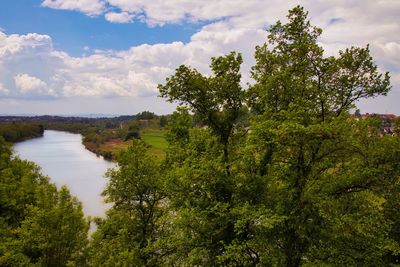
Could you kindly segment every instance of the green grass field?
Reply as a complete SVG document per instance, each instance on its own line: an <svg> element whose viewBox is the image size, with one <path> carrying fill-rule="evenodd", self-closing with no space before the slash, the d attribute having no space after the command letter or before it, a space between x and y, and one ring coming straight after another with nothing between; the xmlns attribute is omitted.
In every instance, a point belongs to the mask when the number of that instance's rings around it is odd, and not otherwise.
<svg viewBox="0 0 400 267"><path fill-rule="evenodd" d="M165 133L164 131L156 130L145 130L140 133L140 135L142 140L147 144L151 146L150 148L150 152L158 157L162 158L165 157L165 153L168 146L168 142L165 138Z"/></svg>
<svg viewBox="0 0 400 267"><path fill-rule="evenodd" d="M156 129L146 129L140 132L141 140L150 146L149 149L149 153L161 159L165 158L167 147L168 149L168 143L165 137L165 131ZM102 154L106 152L111 152L114 156L118 155L119 151L126 148L133 143L129 139L128 141L124 141L120 139L112 139L103 144L102 143L98 149L95 144L85 144L88 148L92 147L91 151L97 151L96 153Z"/></svg>

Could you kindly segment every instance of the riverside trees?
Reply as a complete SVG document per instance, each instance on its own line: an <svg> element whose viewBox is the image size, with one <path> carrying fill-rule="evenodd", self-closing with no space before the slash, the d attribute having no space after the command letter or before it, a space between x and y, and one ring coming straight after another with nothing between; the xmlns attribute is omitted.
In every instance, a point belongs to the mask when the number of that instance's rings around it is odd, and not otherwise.
<svg viewBox="0 0 400 267"><path fill-rule="evenodd" d="M41 175L38 167L32 163L11 157L11 150L0 136L0 266L67 266L83 266L87 263L85 253L88 242L87 238L88 224L84 219L81 205L75 198L71 197L68 190L64 187L59 190L53 184L49 183L48 178Z"/></svg>
<svg viewBox="0 0 400 267"><path fill-rule="evenodd" d="M364 261L366 264L381 259L385 247L390 247L391 241L387 239L386 231L389 224L377 223L384 221L383 206L382 194L372 188L380 179L395 182L398 173L391 176L374 176L383 165L377 164L372 166L368 158L372 153L376 160L385 155L376 153L366 143L375 142L380 143L383 139L376 138L365 128L348 116L349 111L360 98L386 94L390 88L388 74L380 74L369 53L368 48L352 48L341 51L337 57L324 57L323 50L316 42L322 30L310 25L305 11L298 6L289 12L287 24L278 23L271 27L267 43L256 48L256 63L251 74L257 83L249 89L250 106L255 113L251 126L253 130L249 137L249 142L258 149L253 152L253 160L260 176L265 176L270 189L266 193L267 197L273 196L266 204L268 210L283 220L271 229L271 249L279 255L279 263L288 266L297 266L309 262L327 262L335 264L353 264ZM368 235L375 230L376 240ZM356 249L361 249L363 253L358 253ZM387 149L399 148L399 145ZM377 256L371 260L371 255Z"/></svg>
<svg viewBox="0 0 400 267"><path fill-rule="evenodd" d="M266 44L256 47L256 64L251 71L255 82L247 91L241 84L240 67L242 60L240 54L234 53L211 59L212 76L203 75L193 68L182 66L159 87L161 96L182 105L169 119L169 147L165 161L161 163L148 155L144 144L137 142L119 157L119 169L108 172L109 183L103 195L114 204L106 219L98 220L98 230L93 237L90 260L93 266L127 266L131 265L164 266L350 266L362 265L379 266L393 264L399 252L399 211L398 204L400 169L400 143L398 137L380 136L379 127L373 119L358 121L348 114L357 100L386 94L390 88L388 74L379 73L367 48L348 48L335 57L326 57L317 40L322 31L311 25L303 8L297 7L289 11L287 24L278 22L272 26Z"/></svg>
<svg viewBox="0 0 400 267"><path fill-rule="evenodd" d="M241 62L240 54L232 53L224 57L213 58L211 68L215 75L208 77L184 65L159 88L162 96L186 106L197 116L207 128L188 130L187 138L174 141L167 158L170 207L176 215L174 223L175 249L171 254L177 262L183 265L231 265L235 266L260 265L292 266L329 264L354 265L359 263L380 265L384 263L386 254L397 254L398 246L393 237L388 234L395 221L384 214L389 205L388 185L398 184L399 174L397 159L400 149L398 138L381 137L374 131L373 123L357 121L348 114L359 99L386 94L390 88L388 73L380 74L367 48L351 48L339 52L338 56L325 57L324 52L317 42L322 30L311 25L303 8L297 7L289 11L287 24L277 23L270 28L267 42L255 50L256 64L251 71L255 82L246 92L241 87L239 70ZM246 104L250 111L249 134L240 125L240 118Z"/></svg>
<svg viewBox="0 0 400 267"><path fill-rule="evenodd" d="M145 144L137 141L118 157L119 168L108 172L109 183L104 192L105 199L113 205L104 219L96 219L98 228L87 248L88 223L83 219L81 204L64 188L57 190L34 164L11 157L10 149L0 137L0 266L291 266L385 266L398 263L400 248L400 205L400 142L398 137L382 136L374 118L358 121L348 114L358 100L385 94L390 90L389 75L378 71L368 48L350 48L327 58L317 40L323 31L311 25L303 8L297 7L289 11L287 24L278 22L270 28L267 42L255 49L255 64L251 74L255 83L245 90L240 73L241 55L235 52L211 59L212 76L207 76L188 66L182 66L159 87L161 96L183 105L167 120L169 148L164 162L148 155ZM30 136L25 134L17 135L7 126L3 133L11 142ZM112 131L122 125L115 122L102 126ZM144 112L139 117L152 118L154 114ZM394 131L400 133L398 121ZM42 128L37 127L37 133L41 134ZM97 136L93 127L93 139Z"/></svg>
<svg viewBox="0 0 400 267"><path fill-rule="evenodd" d="M113 203L113 207L107 212L107 219L97 219L98 229L93 238L92 244L91 261L93 266L151 266L158 265L160 256L164 250L155 246L155 241L163 236L161 217L166 209L163 202L165 196L163 178L158 161L155 156L149 155L143 142L136 141L125 151L121 152L118 158L118 169L110 169L106 175L110 180L103 194L108 202Z"/></svg>

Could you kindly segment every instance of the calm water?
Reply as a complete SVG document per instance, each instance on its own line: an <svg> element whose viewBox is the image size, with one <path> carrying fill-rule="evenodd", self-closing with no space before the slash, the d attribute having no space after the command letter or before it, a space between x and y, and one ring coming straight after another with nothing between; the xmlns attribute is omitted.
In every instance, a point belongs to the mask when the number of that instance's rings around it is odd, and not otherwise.
<svg viewBox="0 0 400 267"><path fill-rule="evenodd" d="M63 185L67 185L73 195L77 196L83 204L83 209L86 215L91 216L103 216L107 207L100 195L106 184L106 180L103 175L108 168L116 167L113 163L108 162L97 156L93 153L85 149L81 142L81 135L58 131L46 130L43 137L38 138L18 143L13 147L16 153L20 158L32 161L39 165L42 169L43 174L48 175L53 183L59 188Z"/></svg>

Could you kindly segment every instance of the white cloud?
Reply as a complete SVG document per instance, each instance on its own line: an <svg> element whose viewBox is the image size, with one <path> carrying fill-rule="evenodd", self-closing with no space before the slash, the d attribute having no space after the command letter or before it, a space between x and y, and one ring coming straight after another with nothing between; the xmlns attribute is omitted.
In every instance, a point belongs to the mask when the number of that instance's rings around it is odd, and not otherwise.
<svg viewBox="0 0 400 267"><path fill-rule="evenodd" d="M141 45L122 51L106 51L96 50L91 56L73 57L64 52L55 50L50 37L35 34L23 35L3 35L0 41L0 73L5 73L5 78L0 79L10 90L9 97L24 98L28 91L30 97L41 97L50 95L57 97L93 96L98 97L137 96L154 96L158 95L157 84L164 82L166 77L172 74L180 64L187 64L209 73L208 65L212 56L221 55L237 48L241 48L248 50L245 54L249 59L245 65L249 71L252 54L252 48L246 49L249 45L248 39L262 41L264 34L261 30L235 29L230 30L222 24L215 24L206 27L200 32L193 36L190 43L174 42L169 44ZM6 77L15 77L12 82ZM215 34L220 31L224 33ZM40 81L37 77L42 77Z"/></svg>
<svg viewBox="0 0 400 267"><path fill-rule="evenodd" d="M166 44L140 45L121 51L89 49L95 54L73 57L62 51L54 50L50 36L36 34L10 35L0 32L0 81L9 91L9 97L23 97L11 78L21 73L28 73L33 77L40 77L48 90L52 90L54 96L71 98L80 96L111 97L137 97L157 94L156 84L162 82L182 63L198 68L201 72L209 73L210 57L225 54L233 50L242 52L244 58L243 77L246 82L250 81L249 71L254 62L253 55L255 46L264 42L267 34L264 29L278 20L284 21L288 10L300 2L308 10L312 23L323 28L324 32L319 41L328 54L336 54L338 49L343 49L352 45L363 46L370 42L372 54L382 70L391 70L394 95L400 93L400 68L398 63L400 59L400 24L398 17L400 10L400 1L351 0L317 1L307 0L301 1L291 0L284 2L276 0L230 0L208 1L173 0L168 1L114 0L44 0L41 5L52 8L72 10L76 10L92 16L102 14L110 21L120 23L140 20L152 25L162 25L166 23L176 23L202 21L206 24L190 38L189 43L175 42ZM31 90L29 94L46 95L49 91ZM395 106L396 112L400 114L400 107Z"/></svg>
<svg viewBox="0 0 400 267"><path fill-rule="evenodd" d="M399 66L400 58L400 42L386 42L382 43L374 43L373 47L373 51L377 57L378 60L380 64L384 66L386 70L390 70L396 74L400 75L400 64Z"/></svg>
<svg viewBox="0 0 400 267"><path fill-rule="evenodd" d="M0 95L8 95L9 94L9 90L5 88L3 84L1 82L0 84Z"/></svg>
<svg viewBox="0 0 400 267"><path fill-rule="evenodd" d="M101 13L105 10L104 1L100 0L44 0L41 5L45 7L56 9L70 10L74 10L82 12L90 16L102 14Z"/></svg>
<svg viewBox="0 0 400 267"><path fill-rule="evenodd" d="M127 12L115 13L117 12L110 12L105 14L105 19L110 22L115 23L129 23L133 21L134 15Z"/></svg>
<svg viewBox="0 0 400 267"><path fill-rule="evenodd" d="M52 50L52 46L51 39L48 35L41 35L34 33L23 35L14 34L8 35L4 33L0 32L0 58L3 59L7 57L12 57L19 53L30 53L28 52L37 53L46 53Z"/></svg>
<svg viewBox="0 0 400 267"><path fill-rule="evenodd" d="M17 89L19 89L22 94L28 93L31 92L38 92L46 94L52 94L52 90L47 90L47 84L38 78L36 77L31 76L27 74L19 74L15 76L14 77L15 85Z"/></svg>
<svg viewBox="0 0 400 267"><path fill-rule="evenodd" d="M180 43L150 46L146 45L138 46L126 51L115 52L111 51L98 51L89 56L73 57L64 52L55 50L50 37L36 34L20 35L9 35L1 34L0 39L0 82L9 89L9 97L16 98L26 98L26 94L31 98L39 98L47 96L59 97L89 96L104 97L157 95L157 82L161 82L185 59L180 55L180 50L184 45Z"/></svg>
<svg viewBox="0 0 400 267"><path fill-rule="evenodd" d="M162 25L166 23L175 23L185 21L211 20L228 17L235 17L242 16L249 12L254 13L261 9L262 10L268 9L272 10L274 5L284 8L288 4L282 4L282 1L273 0L268 2L260 0L249 0L245 1L239 0L202 1L180 0L172 0L168 1L158 0L149 1L137 0L107 0L108 4L123 11L139 14L138 18L143 19L149 24L153 25L155 24Z"/></svg>

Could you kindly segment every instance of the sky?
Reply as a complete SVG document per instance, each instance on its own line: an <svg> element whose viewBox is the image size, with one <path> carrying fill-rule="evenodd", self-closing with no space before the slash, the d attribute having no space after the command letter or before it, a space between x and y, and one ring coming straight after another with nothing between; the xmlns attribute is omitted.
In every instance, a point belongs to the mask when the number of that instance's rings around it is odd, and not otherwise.
<svg viewBox="0 0 400 267"><path fill-rule="evenodd" d="M249 73L254 61L254 46L265 43L267 34L266 29L278 20L285 22L288 10L299 4L307 10L312 24L322 28L323 32L318 41L328 55L337 55L339 50L352 46L370 46L372 55L382 72L390 71L392 88L388 96L361 101L357 105L363 113L400 113L400 0L306 0L302 1L260 0L146 0L2 0L0 10L0 114L65 115L94 114L134 114L146 110L161 114L171 113L176 106L158 97L157 84L163 83L181 63L196 68L204 74L209 74L210 57L223 55L233 51L241 52L245 61L242 66L243 84L252 82Z"/></svg>

